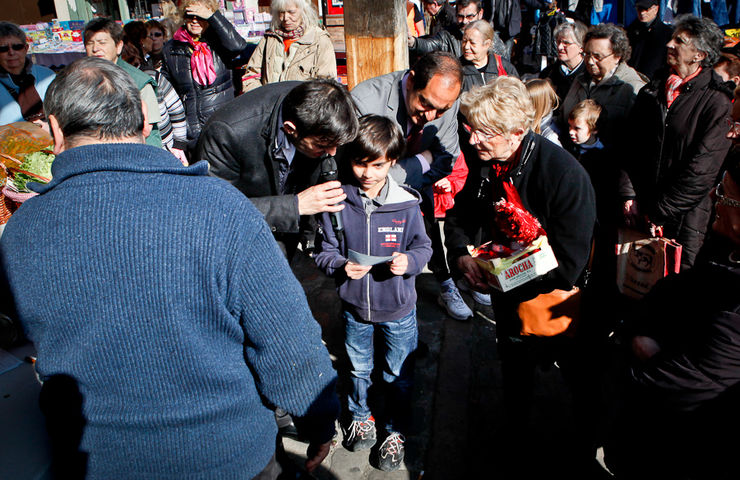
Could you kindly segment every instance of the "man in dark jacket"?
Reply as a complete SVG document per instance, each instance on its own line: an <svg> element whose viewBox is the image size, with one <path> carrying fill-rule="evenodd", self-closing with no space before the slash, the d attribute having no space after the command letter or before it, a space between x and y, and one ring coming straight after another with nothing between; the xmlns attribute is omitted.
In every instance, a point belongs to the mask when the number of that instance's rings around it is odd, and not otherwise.
<svg viewBox="0 0 740 480"><path fill-rule="evenodd" d="M513 46L516 36L520 33L522 21L521 5L519 0L483 0L484 19L488 20L499 34L507 47L507 51L510 51Z"/></svg>
<svg viewBox="0 0 740 480"><path fill-rule="evenodd" d="M451 5L445 0L424 0L424 9L425 35L435 35L443 29L456 23L456 14L455 7Z"/></svg>
<svg viewBox="0 0 740 480"><path fill-rule="evenodd" d="M660 6L659 0L636 0L637 17L627 29L627 34L632 50L628 65L643 74L652 79L657 71L666 66L667 43L671 38L672 28L661 21L658 14Z"/></svg>
<svg viewBox="0 0 740 480"><path fill-rule="evenodd" d="M433 35L418 37L408 36L408 43L410 55L415 58L434 51L450 52L458 58L462 56L462 49L461 44L463 27L473 21L482 19L484 13L480 0L460 0L455 4L457 24L452 24ZM492 52L509 58L506 48L499 35L495 33Z"/></svg>
<svg viewBox="0 0 740 480"><path fill-rule="evenodd" d="M315 80L308 82L282 82L266 85L238 97L214 113L200 137L194 156L194 161L205 160L210 164L210 174L230 182L246 195L263 214L273 233L286 254L291 257L298 243L302 218L322 212L336 212L344 208L339 204L345 197L338 181L319 182L324 156L333 156L338 146L354 139L358 128L354 104L346 88L332 80Z"/></svg>

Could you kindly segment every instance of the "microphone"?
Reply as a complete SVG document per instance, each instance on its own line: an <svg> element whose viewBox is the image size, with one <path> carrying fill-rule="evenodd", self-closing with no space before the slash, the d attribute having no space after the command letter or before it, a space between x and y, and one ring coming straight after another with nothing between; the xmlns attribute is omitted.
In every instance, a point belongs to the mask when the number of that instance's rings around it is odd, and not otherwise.
<svg viewBox="0 0 740 480"><path fill-rule="evenodd" d="M339 179L338 171L338 167L334 156L326 154L321 159L321 174L320 172L321 183L322 183ZM344 234L344 229L341 211L337 212L330 212L329 214L333 230L334 231L338 241L342 242Z"/></svg>

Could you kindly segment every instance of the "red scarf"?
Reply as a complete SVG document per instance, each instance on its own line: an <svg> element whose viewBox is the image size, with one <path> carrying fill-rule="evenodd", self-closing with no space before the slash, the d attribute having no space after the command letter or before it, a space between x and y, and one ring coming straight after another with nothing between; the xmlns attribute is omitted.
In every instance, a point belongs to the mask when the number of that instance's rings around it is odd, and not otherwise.
<svg viewBox="0 0 740 480"><path fill-rule="evenodd" d="M666 82L666 99L668 108L670 108L672 104L680 94L682 89L681 87L689 81L699 75L702 70L700 66L697 71L683 79L674 73L670 74Z"/></svg>
<svg viewBox="0 0 740 480"><path fill-rule="evenodd" d="M185 28L181 27L173 36L174 40L189 44L193 50L191 57L191 67L193 79L199 84L206 86L212 84L216 79L216 74L214 65L212 52L207 43L195 40Z"/></svg>

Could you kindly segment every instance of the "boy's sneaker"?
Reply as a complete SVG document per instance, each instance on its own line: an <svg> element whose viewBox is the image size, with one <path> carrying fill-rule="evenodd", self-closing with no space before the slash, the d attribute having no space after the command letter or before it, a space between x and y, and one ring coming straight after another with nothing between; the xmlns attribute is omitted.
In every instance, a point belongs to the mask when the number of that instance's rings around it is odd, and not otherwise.
<svg viewBox="0 0 740 480"><path fill-rule="evenodd" d="M401 434L392 432L381 445L378 452L379 466L380 470L385 471L393 471L398 470L404 459L405 451L404 445L405 439Z"/></svg>
<svg viewBox="0 0 740 480"><path fill-rule="evenodd" d="M346 449L354 452L370 448L374 446L376 442L376 432L375 421L372 415L366 421L353 420L345 432L344 441L344 446Z"/></svg>
<svg viewBox="0 0 740 480"><path fill-rule="evenodd" d="M438 300L439 305L443 307L451 317L457 320L467 320L473 316L473 312L467 305L462 298L458 289L452 279L448 279L440 284L441 290Z"/></svg>
<svg viewBox="0 0 740 480"><path fill-rule="evenodd" d="M470 294L474 301L480 305L491 306L492 304L491 298L489 294L484 294L474 290L469 286L469 284L465 278L462 278L457 284L459 290Z"/></svg>

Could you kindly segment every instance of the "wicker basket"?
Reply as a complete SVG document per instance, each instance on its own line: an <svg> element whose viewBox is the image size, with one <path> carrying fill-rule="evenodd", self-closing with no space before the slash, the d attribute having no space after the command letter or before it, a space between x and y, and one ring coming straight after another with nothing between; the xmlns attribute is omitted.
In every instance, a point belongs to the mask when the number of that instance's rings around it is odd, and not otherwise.
<svg viewBox="0 0 740 480"><path fill-rule="evenodd" d="M4 193L0 189L0 225L4 224L8 221L12 214L17 208L17 204L11 200L6 197Z"/></svg>

